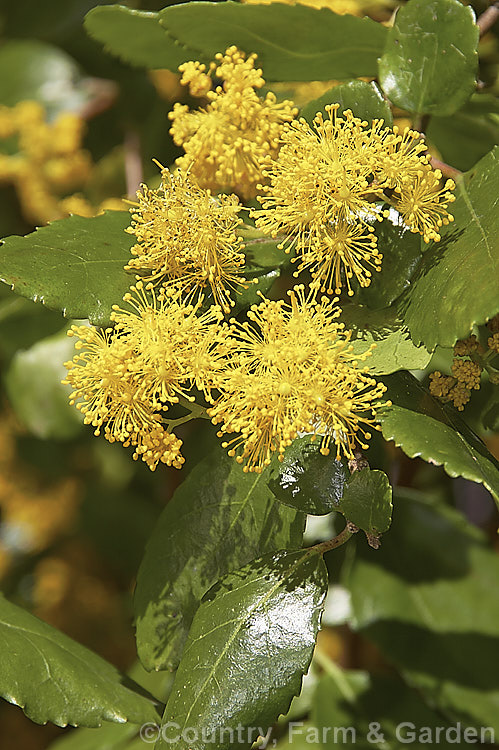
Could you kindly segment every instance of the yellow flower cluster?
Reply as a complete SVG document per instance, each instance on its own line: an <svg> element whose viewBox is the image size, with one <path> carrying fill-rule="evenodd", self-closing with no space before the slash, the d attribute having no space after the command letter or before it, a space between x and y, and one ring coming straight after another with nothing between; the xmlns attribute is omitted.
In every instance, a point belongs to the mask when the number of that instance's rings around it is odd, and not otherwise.
<svg viewBox="0 0 499 750"><path fill-rule="evenodd" d="M233 304L228 291L246 285L240 271L245 263L245 256L241 253L242 239L235 233L242 221L238 216L241 206L235 195L212 196L209 190L201 189L192 176L179 170L173 173L161 167L162 182L158 190L151 190L145 184L137 194L138 206L132 212L132 222L127 231L137 237L137 244L132 247L131 252L134 256L124 268L139 271L143 280L176 285L187 292L209 286L215 302L227 312Z"/></svg>
<svg viewBox="0 0 499 750"><path fill-rule="evenodd" d="M258 228L274 237L284 235L280 245L288 253L293 249L298 255L292 259L300 264L295 276L305 269L309 269L318 287L329 294L341 292L343 271L349 295L354 294L350 280L355 276L361 287L370 285L373 270L380 270L382 258L372 224L388 215L376 208L375 201L390 202L400 213L412 232L420 232L426 242L440 240L439 228L453 220L447 209L452 200L454 184L450 179L440 188L441 172L433 170L425 153L426 147L419 133L414 130L383 127L383 121L374 120L371 127L348 110L338 117L339 104L326 106L329 116L326 120L319 112L312 129L303 118L285 126L278 158L268 161L264 174L270 181L260 198L263 208L253 212Z"/></svg>
<svg viewBox="0 0 499 750"><path fill-rule="evenodd" d="M116 306L112 316L115 326L102 331L86 326L73 326L68 334L79 338L75 348L80 352L67 364L68 372L65 382L74 388L69 400L84 414L84 423L93 425L96 436L102 432L109 442L119 441L134 448L133 459L141 458L153 471L159 462L180 468L184 460L180 453L182 443L171 430L177 420L172 420L165 430L163 411L183 397L190 401L189 391L195 385L208 396L221 361L227 350L226 327L220 323L222 316L220 308L213 307L198 316L200 303L188 304L178 296L156 295L152 286L139 281L124 298L130 309L122 309Z"/></svg>
<svg viewBox="0 0 499 750"><path fill-rule="evenodd" d="M374 425L374 406L387 388L366 375L368 368L359 369L359 361L364 361L371 353L370 349L360 357L355 357L349 343L351 335L337 319L342 311L326 298L318 302L313 295L305 296L304 286L297 286L290 294L292 304L288 305L282 300L272 301L262 298L262 303L253 306L247 315L251 323L233 323L234 356L219 381L220 396L209 411L213 423L221 425L219 437L229 433L240 433L236 437L221 444L247 471L261 473L275 452L282 461L284 451L300 433L314 433L322 436L321 452L327 456L331 439L336 443L336 456L353 457L355 438L363 448L370 435L362 425Z"/></svg>
<svg viewBox="0 0 499 750"><path fill-rule="evenodd" d="M182 83L189 86L191 96L207 98L207 106L192 112L187 105L176 103L169 116L172 122L171 133L176 144L184 148L185 154L177 160L177 166L195 175L201 186L216 191L232 190L244 198L254 197L257 191L256 185L261 181L261 165L265 157L277 155L283 123L291 121L297 112L291 101L277 102L275 95L269 91L263 99L257 93L265 83L261 70L255 68L256 55L252 54L248 58L233 45L223 54L216 55L216 60L208 68L197 62L188 62L178 68L182 73ZM213 84L213 77L218 81Z"/></svg>
<svg viewBox="0 0 499 750"><path fill-rule="evenodd" d="M0 106L0 139L3 143L0 159L0 184L14 184L25 218L34 224L44 224L52 220L62 218L72 213L84 216L93 216L98 210L79 194L67 195L72 191L83 187L90 175L93 166L90 154L81 147L85 122L75 114L68 112L60 113L52 123L47 122L45 108L37 101L23 101L12 107ZM120 200L116 199L106 202L103 208L123 210Z"/></svg>

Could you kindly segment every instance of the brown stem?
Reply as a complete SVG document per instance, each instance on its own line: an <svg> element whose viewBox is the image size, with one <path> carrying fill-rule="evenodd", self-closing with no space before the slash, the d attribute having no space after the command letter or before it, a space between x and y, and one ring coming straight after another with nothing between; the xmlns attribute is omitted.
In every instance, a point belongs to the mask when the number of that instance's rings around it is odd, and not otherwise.
<svg viewBox="0 0 499 750"><path fill-rule="evenodd" d="M358 532L359 528L348 521L345 527L335 538L318 544L312 548L322 555L329 551L342 545L351 538L354 534Z"/></svg>
<svg viewBox="0 0 499 750"><path fill-rule="evenodd" d="M445 177L454 179L462 175L462 172L459 170L434 157L430 157L430 162L434 169L439 169Z"/></svg>
<svg viewBox="0 0 499 750"><path fill-rule="evenodd" d="M483 37L492 27L499 18L499 2L496 2L491 5L481 14L477 20L477 25L480 31L480 37Z"/></svg>

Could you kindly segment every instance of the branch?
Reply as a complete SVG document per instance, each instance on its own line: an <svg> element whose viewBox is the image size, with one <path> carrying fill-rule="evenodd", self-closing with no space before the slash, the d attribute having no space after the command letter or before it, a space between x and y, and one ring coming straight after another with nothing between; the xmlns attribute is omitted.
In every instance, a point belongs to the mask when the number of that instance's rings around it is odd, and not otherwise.
<svg viewBox="0 0 499 750"><path fill-rule="evenodd" d="M439 169L444 177L454 179L462 175L462 172L459 170L434 157L430 157L431 166L435 169Z"/></svg>
<svg viewBox="0 0 499 750"><path fill-rule="evenodd" d="M492 27L499 18L499 2L496 2L491 5L481 14L477 20L477 25L480 31L480 37L483 37Z"/></svg>

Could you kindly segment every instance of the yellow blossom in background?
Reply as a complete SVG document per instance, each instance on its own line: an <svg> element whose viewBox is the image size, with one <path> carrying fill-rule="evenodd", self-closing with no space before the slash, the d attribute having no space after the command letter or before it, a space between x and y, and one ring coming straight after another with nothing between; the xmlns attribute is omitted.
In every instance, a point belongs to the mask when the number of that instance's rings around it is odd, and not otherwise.
<svg viewBox="0 0 499 750"><path fill-rule="evenodd" d="M36 225L65 217L72 213L83 216L94 216L105 207L123 211L126 207L117 199L107 206L95 207L79 193L68 194L85 186L91 174L93 163L89 152L82 148L85 123L82 118L71 112L61 112L53 122L47 122L44 107L37 101L23 101L12 107L0 106L0 184L13 184L16 190L22 211L27 220Z"/></svg>
<svg viewBox="0 0 499 750"><path fill-rule="evenodd" d="M395 4L389 0L241 0L247 4L261 4L268 5L274 2L293 5L298 4L320 9L325 8L330 10L339 15L349 14L357 16L364 16L370 11L382 10L392 8Z"/></svg>
<svg viewBox="0 0 499 750"><path fill-rule="evenodd" d="M258 183L262 181L261 168L262 160L277 154L283 123L291 121L297 112L291 101L278 102L274 94L270 92L263 97L258 96L258 91L265 83L261 70L255 67L256 54L251 55L246 59L245 54L232 45L224 54L219 53L208 69L201 63L190 61L178 68L183 74L182 83L188 85L192 95L206 97L207 105L193 112L187 105L176 103L169 116L172 122L171 133L176 144L183 147L185 155L176 160L177 165L196 176L201 186L215 191L234 191L245 199L255 196ZM213 78L221 79L222 84L213 86Z"/></svg>
<svg viewBox="0 0 499 750"><path fill-rule="evenodd" d="M227 312L234 303L229 296L231 291L248 285L241 272L246 259L242 251L242 239L235 234L242 221L238 216L241 206L235 195L220 195L215 197L207 190L200 188L192 174L177 170L173 173L162 167L161 174L162 180L159 189L149 189L145 184L137 194L138 205L131 209L132 222L127 231L137 237L137 244L130 249L133 257L124 268L139 272L143 280L178 286L186 291L210 289L215 302Z"/></svg>
<svg viewBox="0 0 499 750"><path fill-rule="evenodd" d="M279 246L288 252L295 251L299 267L295 275L306 269L310 270L316 285L329 294L341 292L344 277L348 292L352 296L351 278L355 277L361 287L371 284L372 271L380 269L382 257L377 248L377 239L372 225L387 215L375 207L374 201L384 201L393 204L413 232L420 232L426 242L440 239L439 228L454 219L446 210L455 197L450 192L455 185L450 179L440 188L441 172L433 170L425 153L426 147L415 130L384 127L383 121L373 120L371 127L346 109L341 118L338 114L339 104L326 106L329 117L325 120L320 112L316 117L313 128L303 119L285 125L281 139L282 145L276 160L268 159L264 175L270 181L260 198L262 209L253 211L257 227L274 237L283 236Z"/></svg>
<svg viewBox="0 0 499 750"><path fill-rule="evenodd" d="M180 454L181 441L163 428L161 417L147 401L138 387L133 371L134 357L133 347L127 336L116 336L110 328L102 332L94 328L86 326L72 326L68 334L79 339L75 346L78 352L72 361L65 363L69 373L63 382L74 388L69 400L84 414L84 423L93 425L96 436L103 431L104 437L111 443L118 441L134 448L133 459L141 458L154 471L159 461L180 468L184 460Z"/></svg>
<svg viewBox="0 0 499 750"><path fill-rule="evenodd" d="M290 292L291 304L266 300L252 307L248 316L252 323L242 324L233 321L234 357L219 385L221 395L209 412L213 423L220 425L219 437L238 432L236 437L221 443L246 471L259 473L269 464L275 452L282 461L285 450L300 433L312 433L322 436L321 452L327 456L331 440L335 443L337 459L342 455L353 457L356 440L363 448L370 435L363 425L373 425L376 406L380 406L379 399L386 389L367 374L367 369L358 365L370 355L370 349L358 358L353 353L349 333L337 321L340 311L331 300L324 298L319 302L310 296L306 297L302 285Z"/></svg>

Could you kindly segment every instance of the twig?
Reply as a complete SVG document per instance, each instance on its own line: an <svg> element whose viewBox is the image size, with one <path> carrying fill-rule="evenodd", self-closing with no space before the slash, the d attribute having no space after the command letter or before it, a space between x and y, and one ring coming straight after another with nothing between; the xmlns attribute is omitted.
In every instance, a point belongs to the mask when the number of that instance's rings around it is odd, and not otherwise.
<svg viewBox="0 0 499 750"><path fill-rule="evenodd" d="M462 172L459 170L434 157L430 157L430 162L434 169L439 169L445 177L454 179L462 175Z"/></svg>
<svg viewBox="0 0 499 750"><path fill-rule="evenodd" d="M350 539L353 535L359 531L358 527L348 521L346 526L337 536L330 540L325 541L313 546L313 549L319 552L319 554L323 554L342 545Z"/></svg>
<svg viewBox="0 0 499 750"><path fill-rule="evenodd" d="M480 37L483 37L492 27L499 18L499 2L495 2L486 9L478 18L476 23L479 28L480 32Z"/></svg>

